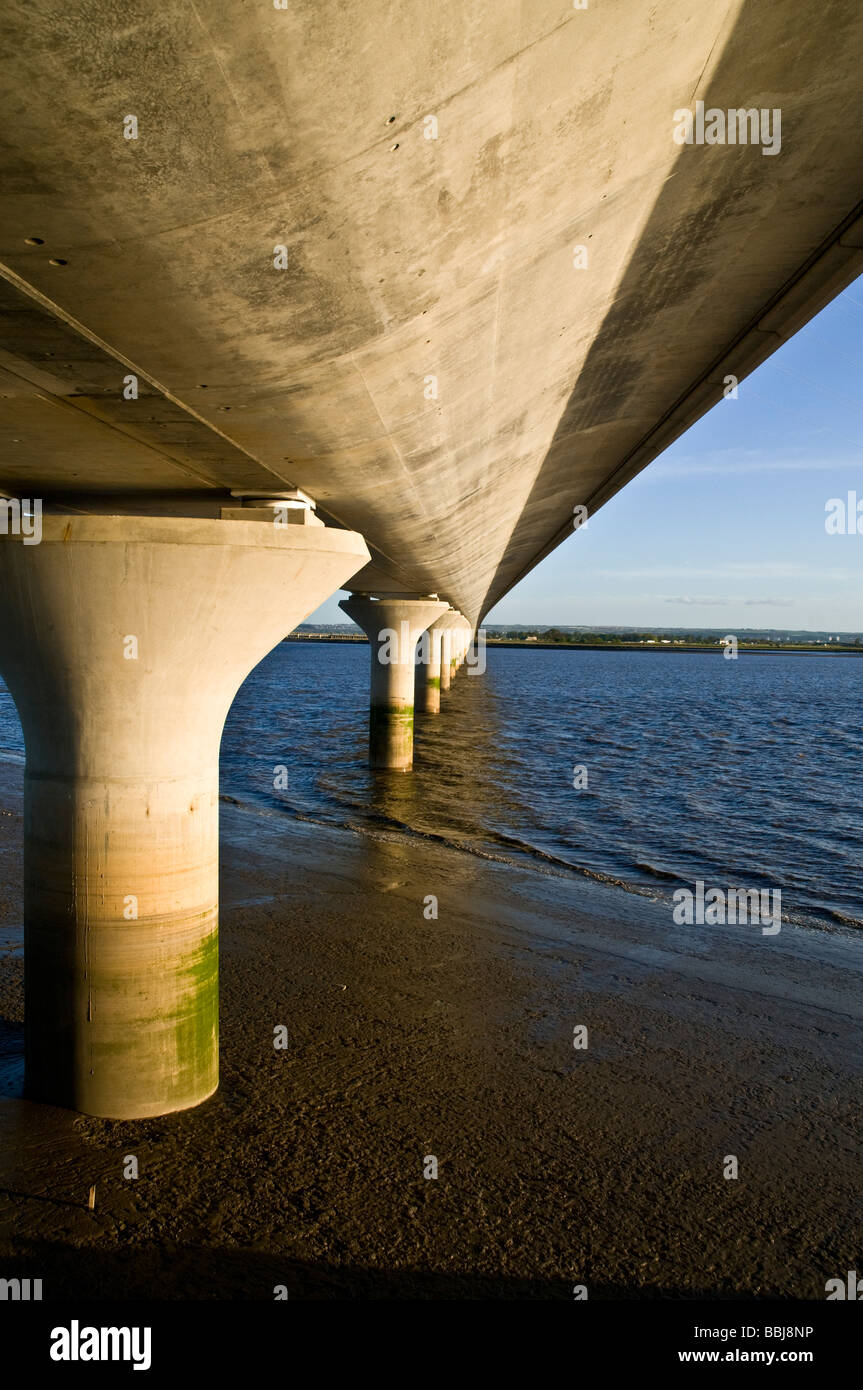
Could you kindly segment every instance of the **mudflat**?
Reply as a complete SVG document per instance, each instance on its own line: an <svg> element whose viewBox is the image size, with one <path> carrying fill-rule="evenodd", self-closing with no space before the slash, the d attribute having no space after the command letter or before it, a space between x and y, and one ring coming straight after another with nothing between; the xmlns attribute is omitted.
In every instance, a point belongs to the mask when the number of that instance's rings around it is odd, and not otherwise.
<svg viewBox="0 0 863 1390"><path fill-rule="evenodd" d="M225 801L222 807L221 1083L217 1094L194 1110L146 1121L110 1122L20 1100L23 1007L20 766L0 768L0 1275L42 1278L43 1298L272 1299L281 1285L292 1298L571 1299L581 1285L591 1298L824 1298L826 1282L860 1266L860 1160L857 1139L863 1032L859 947L851 931L822 932L786 926L771 938L750 927L675 926L666 904L559 873L513 867L408 834L347 831ZM280 1025L287 1029L287 1048L273 1047Z"/></svg>

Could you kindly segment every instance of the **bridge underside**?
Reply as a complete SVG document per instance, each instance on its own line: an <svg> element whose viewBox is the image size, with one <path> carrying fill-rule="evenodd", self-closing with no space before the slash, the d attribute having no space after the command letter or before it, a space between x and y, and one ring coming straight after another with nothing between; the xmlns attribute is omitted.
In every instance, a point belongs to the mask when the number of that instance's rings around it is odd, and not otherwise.
<svg viewBox="0 0 863 1390"><path fill-rule="evenodd" d="M863 254L863 11L850 0L795 3L606 0L579 11L567 0L374 0L346 7L340 0L128 6L9 0L0 17L0 492L49 504L38 545L0 528L0 667L24 727L25 1086L30 1097L118 1119L157 1115L197 1104L218 1084L218 768L220 734L234 693L256 663L338 587L356 590L344 606L370 636L370 763L387 773L412 767L414 712L434 716L469 647L476 620L571 530L574 505L595 510L690 423L857 274ZM675 144L676 115L702 101L719 109L768 113L769 144ZM271 501L296 488L317 500L319 526L296 496L286 525L276 528Z"/></svg>
<svg viewBox="0 0 863 1390"><path fill-rule="evenodd" d="M231 490L305 489L326 521L363 533L373 559L358 587L437 594L474 622L569 531L575 503L595 510L720 396L725 375L741 378L860 271L862 250L863 13L857 4L814 0L789 5L611 0L576 11L567 0L340 5L334 0L292 0L285 10L224 0L201 8L170 0L151 10L10 0L0 19L0 158L4 195L0 217L0 489L70 510L218 516ZM674 112L702 100L711 108L781 109L781 146L675 144ZM138 399L124 399L124 377L138 377ZM137 117L137 139L123 138L126 116ZM287 269L274 268L275 246L286 247Z"/></svg>

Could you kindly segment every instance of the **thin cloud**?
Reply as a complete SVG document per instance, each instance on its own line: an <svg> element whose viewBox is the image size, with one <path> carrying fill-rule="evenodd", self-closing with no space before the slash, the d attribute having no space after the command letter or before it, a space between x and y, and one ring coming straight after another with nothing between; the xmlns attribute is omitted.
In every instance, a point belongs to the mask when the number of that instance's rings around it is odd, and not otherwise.
<svg viewBox="0 0 863 1390"><path fill-rule="evenodd" d="M775 597L761 599L751 598L744 600L744 606L794 607L796 600L788 598Z"/></svg>
<svg viewBox="0 0 863 1390"><path fill-rule="evenodd" d="M726 606L729 601L725 598L690 596L674 596L665 598L664 602L670 604L701 606Z"/></svg>
<svg viewBox="0 0 863 1390"><path fill-rule="evenodd" d="M755 598L725 597L705 596L671 596L664 599L664 603L691 606L723 607L741 604L746 607L779 607L786 608L795 606L796 600L779 597Z"/></svg>

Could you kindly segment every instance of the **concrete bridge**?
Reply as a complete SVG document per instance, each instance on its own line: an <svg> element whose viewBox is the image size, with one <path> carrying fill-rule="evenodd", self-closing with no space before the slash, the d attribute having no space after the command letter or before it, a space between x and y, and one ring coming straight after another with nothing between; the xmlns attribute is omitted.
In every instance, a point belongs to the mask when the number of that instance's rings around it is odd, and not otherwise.
<svg viewBox="0 0 863 1390"><path fill-rule="evenodd" d="M15 697L26 739L25 881L27 1094L112 1118L152 1115L196 1104L217 1086L217 777L221 725L241 680L282 637L340 586L354 589L345 607L372 639L371 758L376 767L410 768L414 707L433 715L470 636L489 609L571 532L576 508L594 512L861 271L863 252L863 13L855 0L680 0L666 7L647 0L408 0L343 7L334 0L221 0L138 9L10 0L0 17L0 439L0 490L10 501L0 542L0 671ZM44 509L40 543L28 545L14 519L37 503ZM414 698L414 648L427 635Z"/></svg>

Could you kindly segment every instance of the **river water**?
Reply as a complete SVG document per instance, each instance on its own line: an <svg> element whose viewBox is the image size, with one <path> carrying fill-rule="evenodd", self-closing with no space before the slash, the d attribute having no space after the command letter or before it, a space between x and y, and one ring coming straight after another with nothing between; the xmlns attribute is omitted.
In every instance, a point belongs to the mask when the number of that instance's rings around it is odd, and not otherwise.
<svg viewBox="0 0 863 1390"><path fill-rule="evenodd" d="M254 671L237 696L226 724L221 755L223 796L280 814L370 831L433 837L475 854L539 866L547 872L584 875L662 900L699 879L710 885L781 889L784 919L819 928L863 926L863 816L860 789L863 766L863 658L796 654L745 655L732 662L718 654L488 648L485 674L459 674L438 718L418 716L414 774L372 773L365 767L369 653L366 644L285 642ZM21 755L21 729L8 693L0 686L0 752Z"/></svg>

